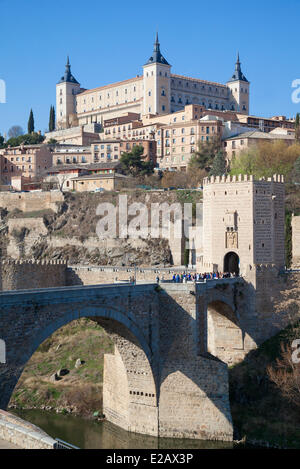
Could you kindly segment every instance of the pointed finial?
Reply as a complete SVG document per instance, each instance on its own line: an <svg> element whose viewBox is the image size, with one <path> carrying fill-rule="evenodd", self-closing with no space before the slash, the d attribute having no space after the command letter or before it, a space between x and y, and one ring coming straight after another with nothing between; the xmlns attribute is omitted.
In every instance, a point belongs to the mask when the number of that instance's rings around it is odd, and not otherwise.
<svg viewBox="0 0 300 469"><path fill-rule="evenodd" d="M237 63L240 63L240 58L239 53L238 51L237 58Z"/></svg>
<svg viewBox="0 0 300 469"><path fill-rule="evenodd" d="M158 38L158 32L156 32L156 37L154 45L154 52L160 52L160 44Z"/></svg>
<svg viewBox="0 0 300 469"><path fill-rule="evenodd" d="M69 59L69 55L67 55L67 65L70 65Z"/></svg>

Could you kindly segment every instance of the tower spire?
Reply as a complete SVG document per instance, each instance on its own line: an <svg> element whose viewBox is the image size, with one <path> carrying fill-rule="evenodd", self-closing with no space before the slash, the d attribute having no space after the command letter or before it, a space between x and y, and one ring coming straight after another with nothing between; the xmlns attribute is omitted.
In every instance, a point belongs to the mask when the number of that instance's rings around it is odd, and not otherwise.
<svg viewBox="0 0 300 469"><path fill-rule="evenodd" d="M160 45L158 36L158 32L156 32L155 41L154 45L153 54L148 61L147 64L152 63L160 63L165 65L169 65L165 58L162 55L160 51Z"/></svg>
<svg viewBox="0 0 300 469"><path fill-rule="evenodd" d="M65 72L63 78L62 76L60 82L67 82L76 83L78 84L77 80L74 77L71 72L71 67L69 57L69 55L67 55L67 61L65 67Z"/></svg>
<svg viewBox="0 0 300 469"><path fill-rule="evenodd" d="M229 81L239 81L237 80L248 82L248 81L242 72L241 67L240 56L238 51L237 56L237 60L235 66L235 71L232 77Z"/></svg>

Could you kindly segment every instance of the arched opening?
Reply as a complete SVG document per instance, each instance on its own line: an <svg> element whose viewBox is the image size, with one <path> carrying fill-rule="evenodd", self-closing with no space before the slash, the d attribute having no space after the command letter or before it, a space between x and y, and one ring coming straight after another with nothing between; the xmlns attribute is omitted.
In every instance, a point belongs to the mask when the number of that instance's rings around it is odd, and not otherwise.
<svg viewBox="0 0 300 469"><path fill-rule="evenodd" d="M208 352L220 359L228 364L238 363L243 357L243 335L237 318L231 307L222 301L214 301L209 303L207 309L207 346Z"/></svg>
<svg viewBox="0 0 300 469"><path fill-rule="evenodd" d="M240 264L239 257L236 253L232 252L230 252L226 254L224 258L224 272L230 273L234 274L238 276L240 271L239 264Z"/></svg>
<svg viewBox="0 0 300 469"><path fill-rule="evenodd" d="M34 331L25 354L20 355L14 365L12 377L10 368L5 371L10 378L9 383L3 388L4 394L1 399L1 407L5 408L16 386L13 397L14 401L20 400L21 394L28 391L17 384L28 362L32 364L31 371L32 376L26 376L32 381L33 375L38 376L38 370L41 365L31 361L34 354L45 354L50 348L55 362L54 368L49 367L46 359L42 365L46 370L46 375L39 380L43 382L42 390L36 385L31 389L33 401L37 399L40 393L45 393L48 398L59 396L64 384L71 384L68 395L69 401L59 403L64 407L72 407L72 397L75 393L76 401L85 401L90 396L95 409L101 411L109 421L128 431L158 436L157 397L155 377L149 360L151 353L142 333L133 319L119 312L95 307L86 307L75 315L69 312L60 318ZM87 321L89 325L89 333L85 338L83 349L92 351L95 347L92 340L91 327L99 336L107 334L108 338L104 341L105 353L101 361L96 354L92 360L89 356L90 368L99 368L99 380L87 390L84 385L81 390L76 384L75 377L79 374L86 375L87 381L93 381L98 376L83 364L75 370L75 364L78 359L86 361L85 355L78 350L71 353L61 344L54 341L52 348L53 337L62 330L64 335L69 333L63 330L73 322L76 328L82 328L82 321ZM64 373L67 368L67 374L61 376L56 372L60 370ZM99 408L103 391L103 406ZM59 379L54 378L56 373ZM103 371L103 381L101 382ZM98 391L99 395L95 396Z"/></svg>

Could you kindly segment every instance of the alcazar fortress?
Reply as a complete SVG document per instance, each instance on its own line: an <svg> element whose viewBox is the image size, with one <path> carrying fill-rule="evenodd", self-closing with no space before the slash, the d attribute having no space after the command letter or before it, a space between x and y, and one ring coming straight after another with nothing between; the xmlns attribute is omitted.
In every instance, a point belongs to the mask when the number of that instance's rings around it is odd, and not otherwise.
<svg viewBox="0 0 300 469"><path fill-rule="evenodd" d="M105 120L115 118L125 113L133 113L142 115L153 114L163 115L182 110L187 104L197 104L209 109L238 111L245 114L249 114L249 92L250 84L242 72L238 55L234 73L226 85L174 74L171 73L171 66L161 52L157 34L153 51L151 56L143 66L143 74L123 81L88 90L82 88L71 72L69 58L67 62L65 73L57 84L56 97L57 129L63 129L75 125L83 125L97 123L101 123Z"/></svg>

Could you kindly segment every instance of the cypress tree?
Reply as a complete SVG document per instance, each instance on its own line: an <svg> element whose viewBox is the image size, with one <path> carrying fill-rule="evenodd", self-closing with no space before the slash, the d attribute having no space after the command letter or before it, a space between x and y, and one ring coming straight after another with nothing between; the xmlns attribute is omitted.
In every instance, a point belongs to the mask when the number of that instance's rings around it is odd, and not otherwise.
<svg viewBox="0 0 300 469"><path fill-rule="evenodd" d="M49 132L51 132L55 130L55 113L54 106L51 105L50 109L49 120Z"/></svg>
<svg viewBox="0 0 300 469"><path fill-rule="evenodd" d="M295 140L298 141L300 140L300 117L299 113L297 113L295 121Z"/></svg>
<svg viewBox="0 0 300 469"><path fill-rule="evenodd" d="M210 173L211 176L221 176L225 174L226 172L226 161L224 155L225 154L221 151L219 151L214 158Z"/></svg>
<svg viewBox="0 0 300 469"><path fill-rule="evenodd" d="M53 114L53 132L55 129L55 110L54 106L52 106L53 112L52 110Z"/></svg>
<svg viewBox="0 0 300 469"><path fill-rule="evenodd" d="M33 112L31 108L29 119L28 122L28 134L30 134L34 132L34 121Z"/></svg>

